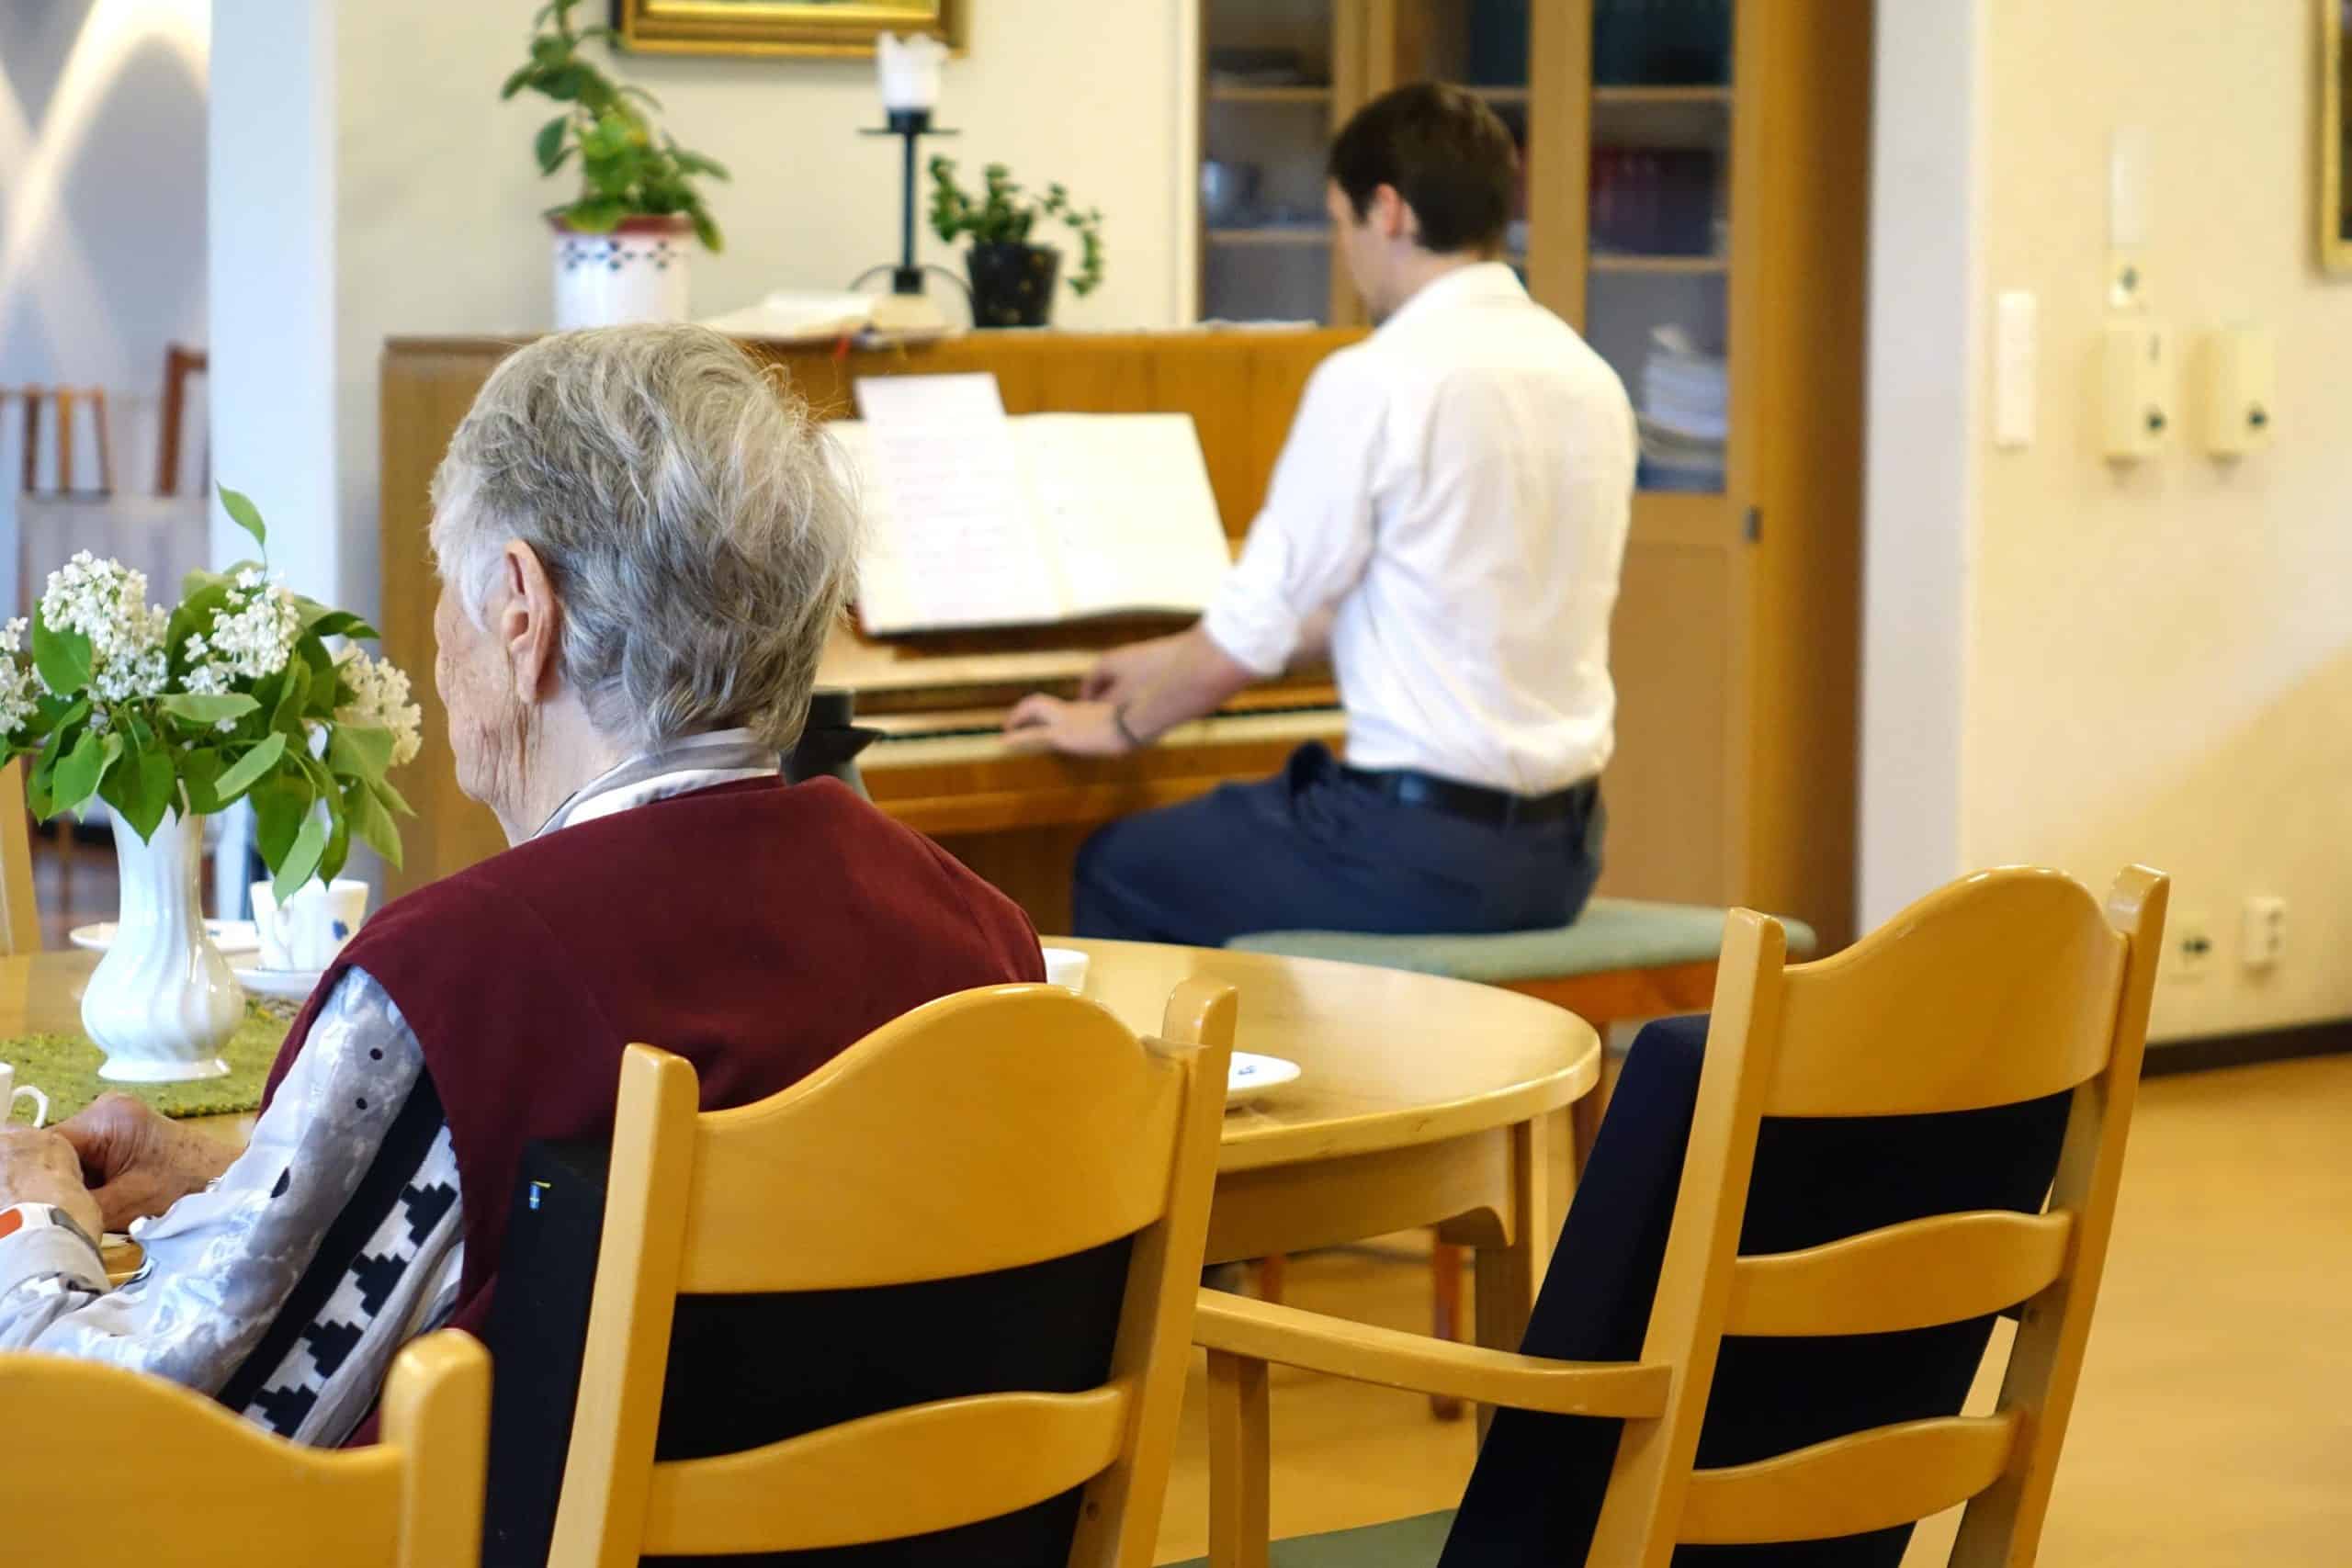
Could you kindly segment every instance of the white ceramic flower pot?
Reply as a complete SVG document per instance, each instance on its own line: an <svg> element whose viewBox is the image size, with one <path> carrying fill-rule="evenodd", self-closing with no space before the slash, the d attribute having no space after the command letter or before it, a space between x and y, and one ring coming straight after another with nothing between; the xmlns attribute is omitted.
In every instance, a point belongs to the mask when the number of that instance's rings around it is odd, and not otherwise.
<svg viewBox="0 0 2352 1568"><path fill-rule="evenodd" d="M576 233L556 221L553 241L554 324L557 331L650 321L683 321L688 319L689 262L695 241L691 224L681 217L650 217L626 219L613 233Z"/></svg>
<svg viewBox="0 0 2352 1568"><path fill-rule="evenodd" d="M220 1054L243 1020L245 995L207 931L199 909L200 819L171 813L145 843L119 818L114 830L120 871L119 933L90 977L81 1006L85 1032L107 1053L100 1077L121 1082L171 1082L219 1077L229 1071Z"/></svg>

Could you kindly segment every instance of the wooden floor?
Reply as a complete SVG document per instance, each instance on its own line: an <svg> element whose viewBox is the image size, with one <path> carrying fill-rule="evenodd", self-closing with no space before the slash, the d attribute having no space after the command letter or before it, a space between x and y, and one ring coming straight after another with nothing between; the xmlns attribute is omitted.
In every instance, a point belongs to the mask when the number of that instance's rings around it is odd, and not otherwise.
<svg viewBox="0 0 2352 1568"><path fill-rule="evenodd" d="M2267 1568L2335 1568L2352 1562L2352 1057L2333 1057L2150 1080L2136 1116L2117 1234L2041 1561L2056 1568L2164 1568L2258 1562ZM1448 1507L1458 1499L1474 1455L1468 1424L1438 1425L1419 1398L1276 1371L1272 1516L1277 1537L1339 1528ZM1294 1260L1286 1289L1296 1304L1418 1330L1425 1328L1427 1267L1393 1248L1387 1258L1350 1250ZM1205 1440L1198 1366L1159 1545L1163 1562L1205 1550ZM1923 1528L1905 1568L1944 1562L1954 1519ZM1988 1404L1997 1373L1981 1379L1976 1402Z"/></svg>

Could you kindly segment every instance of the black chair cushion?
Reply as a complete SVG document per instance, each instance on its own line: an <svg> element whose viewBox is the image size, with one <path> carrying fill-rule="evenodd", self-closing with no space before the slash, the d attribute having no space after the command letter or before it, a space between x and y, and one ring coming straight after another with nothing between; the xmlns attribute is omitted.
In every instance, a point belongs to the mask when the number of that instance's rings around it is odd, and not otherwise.
<svg viewBox="0 0 2352 1568"><path fill-rule="evenodd" d="M1795 1250L1925 1215L1987 1208L2039 1213L2053 1179L2070 1100L2064 1094L2018 1105L1925 1117L1765 1121L1739 1246L1743 1255ZM1609 1362L1639 1359L1671 1222L1698 1086L1708 1021L1693 1016L1651 1024L1636 1039L1577 1190L1522 1346L1530 1355ZM1728 1338L1724 1345L1698 1447L1702 1468L1746 1463L1877 1425L1958 1413L1984 1356L1992 1318L1903 1333L1810 1339ZM1501 1410L1480 1453L1440 1568L1584 1564L1622 1429L1618 1421ZM1835 1541L1678 1549L1675 1563L1708 1568L1896 1568L1912 1531L1908 1526Z"/></svg>

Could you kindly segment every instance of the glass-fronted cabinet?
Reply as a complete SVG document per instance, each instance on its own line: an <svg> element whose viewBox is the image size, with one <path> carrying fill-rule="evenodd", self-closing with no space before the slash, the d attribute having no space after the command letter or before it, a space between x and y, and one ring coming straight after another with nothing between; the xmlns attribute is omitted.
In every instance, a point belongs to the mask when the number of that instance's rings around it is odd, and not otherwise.
<svg viewBox="0 0 2352 1568"><path fill-rule="evenodd" d="M1204 73L1200 119L1201 314L1204 319L1317 321L1334 319L1333 255L1322 193L1326 149L1341 112L1334 0L1205 0L1203 8Z"/></svg>

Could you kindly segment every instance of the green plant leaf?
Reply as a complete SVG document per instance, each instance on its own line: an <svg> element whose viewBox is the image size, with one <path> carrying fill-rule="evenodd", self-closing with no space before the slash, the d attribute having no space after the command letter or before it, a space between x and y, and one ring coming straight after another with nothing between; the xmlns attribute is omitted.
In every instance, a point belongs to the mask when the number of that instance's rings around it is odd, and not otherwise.
<svg viewBox="0 0 2352 1568"><path fill-rule="evenodd" d="M81 632L58 630L49 626L38 604L31 621L31 645L36 669L52 693L70 695L86 689L92 676L93 654L90 639Z"/></svg>
<svg viewBox="0 0 2352 1568"><path fill-rule="evenodd" d="M380 780L389 768L396 741L391 730L375 726L338 725L331 730L326 762L332 773L366 780Z"/></svg>
<svg viewBox="0 0 2352 1568"><path fill-rule="evenodd" d="M348 808L339 794L331 794L322 800L328 815L328 835L317 873L322 881L330 883L341 873L347 862L350 845L351 825Z"/></svg>
<svg viewBox="0 0 2352 1568"><path fill-rule="evenodd" d="M78 809L96 792L103 771L111 759L107 742L119 750L119 739L109 734L104 737L85 728L70 752L56 763L53 775L53 811Z"/></svg>
<svg viewBox="0 0 2352 1568"><path fill-rule="evenodd" d="M500 90L499 96L502 101L513 99L529 83L540 68L536 61L518 68L506 78Z"/></svg>
<svg viewBox="0 0 2352 1568"><path fill-rule="evenodd" d="M180 753L179 773L190 812L196 815L213 815L225 808L226 803L220 797L217 784L223 771L224 761L217 749L199 747Z"/></svg>
<svg viewBox="0 0 2352 1568"><path fill-rule="evenodd" d="M541 128L535 140L535 152L543 173L552 173L557 166L563 145L563 137L571 118L568 113L559 115L550 119Z"/></svg>
<svg viewBox="0 0 2352 1568"><path fill-rule="evenodd" d="M697 239L714 254L723 253L723 238L720 231L713 220L697 207L689 214Z"/></svg>
<svg viewBox="0 0 2352 1568"><path fill-rule="evenodd" d="M253 786L251 796L256 818L255 844L266 863L273 867L282 863L316 798L307 775L299 769L280 768Z"/></svg>
<svg viewBox="0 0 2352 1568"><path fill-rule="evenodd" d="M537 85L541 92L550 98L560 102L575 101L581 97L583 88L591 79L591 73L577 64L564 64L550 70Z"/></svg>
<svg viewBox="0 0 2352 1568"><path fill-rule="evenodd" d="M286 752L288 737L282 732L273 731L219 773L214 788L221 804L232 802L277 765Z"/></svg>
<svg viewBox="0 0 2352 1568"><path fill-rule="evenodd" d="M356 781L345 789L344 797L353 833L395 868L402 866L402 849L397 823L368 784Z"/></svg>
<svg viewBox="0 0 2352 1568"><path fill-rule="evenodd" d="M312 677L311 667L301 660L289 660L284 671L281 694L270 717L269 728L299 741L304 738L303 713Z"/></svg>
<svg viewBox="0 0 2352 1568"><path fill-rule="evenodd" d="M175 777L171 753L160 745L129 748L119 763L106 772L99 795L143 841L151 841L164 815L175 802Z"/></svg>
<svg viewBox="0 0 2352 1568"><path fill-rule="evenodd" d="M398 789L385 780L368 781L371 794L390 810L402 817L414 818L416 813Z"/></svg>
<svg viewBox="0 0 2352 1568"><path fill-rule="evenodd" d="M244 493L228 489L225 485L216 485L221 503L233 522L254 537L258 547L266 551L266 526L254 502Z"/></svg>
<svg viewBox="0 0 2352 1568"><path fill-rule="evenodd" d="M669 151L678 168L690 175L703 175L720 179L728 179L731 177L725 167L708 157L673 146Z"/></svg>
<svg viewBox="0 0 2352 1568"><path fill-rule="evenodd" d="M209 727L224 720L239 719L259 709L259 704L252 695L232 693L217 694L180 693L163 697L158 705L164 713L191 723Z"/></svg>
<svg viewBox="0 0 2352 1568"><path fill-rule="evenodd" d="M565 221L575 231L592 233L610 232L627 214L624 206L619 200L605 197L582 200L564 209Z"/></svg>
<svg viewBox="0 0 2352 1568"><path fill-rule="evenodd" d="M273 891L280 903L290 898L318 872L331 832L328 822L315 815L306 814L282 862L273 867Z"/></svg>

